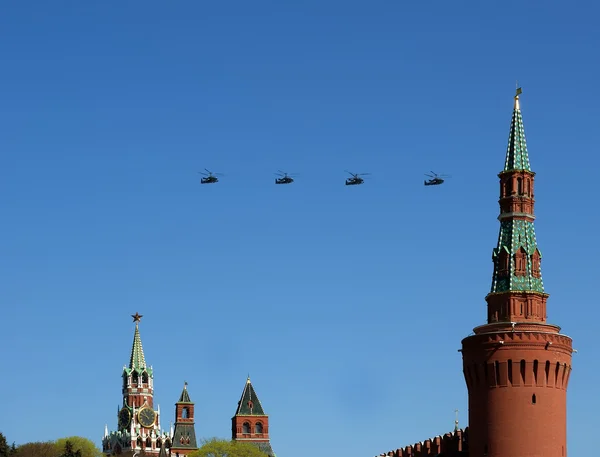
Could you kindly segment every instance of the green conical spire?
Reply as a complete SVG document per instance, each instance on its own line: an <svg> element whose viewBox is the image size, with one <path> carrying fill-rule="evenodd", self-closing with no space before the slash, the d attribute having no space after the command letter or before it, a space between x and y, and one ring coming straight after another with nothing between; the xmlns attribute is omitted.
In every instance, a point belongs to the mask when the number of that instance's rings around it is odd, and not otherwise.
<svg viewBox="0 0 600 457"><path fill-rule="evenodd" d="M522 92L521 88L518 88L514 99L514 107L513 111L505 162L504 172L525 170L526 171L531 171L526 142L521 111L520 109L519 96Z"/></svg>
<svg viewBox="0 0 600 457"><path fill-rule="evenodd" d="M178 401L178 403L192 403L188 392L187 387L188 383L186 382L184 382L184 387L182 392Z"/></svg>
<svg viewBox="0 0 600 457"><path fill-rule="evenodd" d="M250 380L250 377L248 376L243 392L236 411L236 416L241 415L245 416L250 415L255 415L264 416L265 414L261 404L255 392Z"/></svg>
<svg viewBox="0 0 600 457"><path fill-rule="evenodd" d="M493 250L494 270L491 293L513 292L533 292L544 293L544 287L539 265L541 258L541 253L537 245L532 204L528 217L515 217L515 209L504 209L505 213L500 215L500 230L497 247ZM522 92L519 87L516 92L507 152L504 169L500 175L513 174L517 176L516 182L522 179L522 172L528 173L531 177L531 186L533 186L533 172L531 171L525 139L524 129L519 100L519 96ZM513 195L509 192L507 198L532 199L531 195L522 189L513 188ZM523 212L521 216L527 215Z"/></svg>
<svg viewBox="0 0 600 457"><path fill-rule="evenodd" d="M142 370L147 368L143 350L141 338L139 330L139 322L143 316L137 313L132 316L136 325L135 329L129 368L132 370Z"/></svg>

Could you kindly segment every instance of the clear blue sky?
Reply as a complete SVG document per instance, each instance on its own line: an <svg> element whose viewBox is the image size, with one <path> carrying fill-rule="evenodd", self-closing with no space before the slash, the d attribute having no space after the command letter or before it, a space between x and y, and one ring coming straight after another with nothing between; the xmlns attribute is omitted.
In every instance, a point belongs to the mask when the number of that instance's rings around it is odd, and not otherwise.
<svg viewBox="0 0 600 457"><path fill-rule="evenodd" d="M574 338L575 354L569 397L569 451L582 456L597 430L598 323L597 275L599 100L599 7L592 2L455 2L261 1L257 2L145 1L114 2L22 0L0 6L1 73L0 133L0 276L2 371L0 378L0 430L17 443L81 434L99 443L106 423L115 429L122 366L128 361L134 328L130 314L144 314L140 328L147 360L154 366L156 395L167 428L184 380L197 404L197 435L229 437L231 420L248 372L271 422L272 445L280 457L335 455L368 457L452 430L455 408L466 426L467 396L458 347L474 326L483 324L492 271L491 252L498 237L498 178L506 148L516 79L523 86L522 107L532 166L536 174L536 227L551 320ZM443 187L423 187L423 173L432 170L453 175ZM373 174L364 186L344 187L345 169ZM198 171L205 168L226 174L216 186L200 186ZM273 173L279 168L300 175L293 185L275 187Z"/></svg>

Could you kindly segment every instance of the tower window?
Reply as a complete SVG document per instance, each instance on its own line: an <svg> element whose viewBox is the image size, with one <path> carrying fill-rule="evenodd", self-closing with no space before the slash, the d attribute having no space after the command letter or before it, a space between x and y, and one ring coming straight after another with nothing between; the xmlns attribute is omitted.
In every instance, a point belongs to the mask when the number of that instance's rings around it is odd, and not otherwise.
<svg viewBox="0 0 600 457"><path fill-rule="evenodd" d="M147 384L148 382L148 375L145 371L142 375L142 383Z"/></svg>
<svg viewBox="0 0 600 457"><path fill-rule="evenodd" d="M508 253L502 248L498 256L498 274L501 278L502 277L508 276L510 265L509 266L510 261Z"/></svg>
<svg viewBox="0 0 600 457"><path fill-rule="evenodd" d="M515 257L515 276L526 276L526 270L527 256L525 250L521 247L517 252L514 257Z"/></svg>
<svg viewBox="0 0 600 457"><path fill-rule="evenodd" d="M523 187L522 183L523 181L521 177L518 177L517 180L517 193L518 195L522 195L523 191Z"/></svg>
<svg viewBox="0 0 600 457"><path fill-rule="evenodd" d="M505 196L510 196L512 193L512 179L510 178L506 180L505 185Z"/></svg>
<svg viewBox="0 0 600 457"><path fill-rule="evenodd" d="M263 432L263 427L262 423L258 422L255 426L255 433L258 434L262 434Z"/></svg>
<svg viewBox="0 0 600 457"><path fill-rule="evenodd" d="M244 422L242 428L242 432L245 434L250 434L251 432L251 428L249 423L248 422Z"/></svg>
<svg viewBox="0 0 600 457"><path fill-rule="evenodd" d="M539 252L536 248L536 250L534 253L531 258L532 272L532 276L537 278L541 277L541 270L540 266L541 262L541 257Z"/></svg>
<svg viewBox="0 0 600 457"><path fill-rule="evenodd" d="M187 419L189 416L189 411L188 407L183 407L182 410L182 418Z"/></svg>
<svg viewBox="0 0 600 457"><path fill-rule="evenodd" d="M532 404L536 404L536 394L533 394L532 397Z"/></svg>
<svg viewBox="0 0 600 457"><path fill-rule="evenodd" d="M494 366L495 379L495 383L498 387L500 384L500 366L498 361L495 361Z"/></svg>
<svg viewBox="0 0 600 457"><path fill-rule="evenodd" d="M151 448L152 444L151 439L149 436L146 440L146 448Z"/></svg>

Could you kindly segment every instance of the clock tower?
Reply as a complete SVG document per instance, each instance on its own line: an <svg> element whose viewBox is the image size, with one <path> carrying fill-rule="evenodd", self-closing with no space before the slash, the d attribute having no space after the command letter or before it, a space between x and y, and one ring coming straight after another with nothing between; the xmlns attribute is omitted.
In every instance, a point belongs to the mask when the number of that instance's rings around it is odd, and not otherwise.
<svg viewBox="0 0 600 457"><path fill-rule="evenodd" d="M123 368L122 377L122 389L123 401L117 412L117 431L109 433L106 427L103 441L103 452L108 455L122 455L126 457L131 456L143 450L145 455L152 455L157 456L163 447L170 447L170 440L168 434L160 431L160 406L155 411L153 401L153 372L152 367L148 367L145 360L139 328L139 324L142 316L137 313L132 315L135 326L134 336L129 365Z"/></svg>

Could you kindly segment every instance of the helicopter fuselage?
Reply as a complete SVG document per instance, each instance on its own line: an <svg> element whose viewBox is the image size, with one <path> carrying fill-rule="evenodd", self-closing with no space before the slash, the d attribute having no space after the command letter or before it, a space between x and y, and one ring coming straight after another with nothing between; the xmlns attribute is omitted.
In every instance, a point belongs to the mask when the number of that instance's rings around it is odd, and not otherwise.
<svg viewBox="0 0 600 457"><path fill-rule="evenodd" d="M443 183L444 181L444 180L440 178L436 178L428 181L424 181L424 185L426 186L439 185Z"/></svg>
<svg viewBox="0 0 600 457"><path fill-rule="evenodd" d="M364 180L360 178L353 178L351 179L346 179L345 185L358 185L363 184Z"/></svg>

